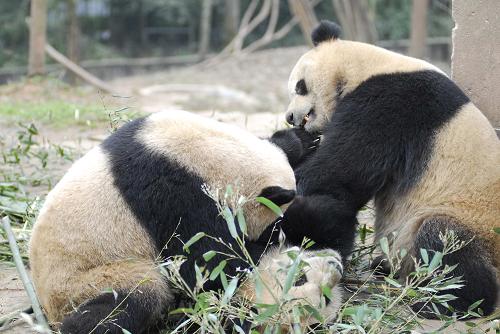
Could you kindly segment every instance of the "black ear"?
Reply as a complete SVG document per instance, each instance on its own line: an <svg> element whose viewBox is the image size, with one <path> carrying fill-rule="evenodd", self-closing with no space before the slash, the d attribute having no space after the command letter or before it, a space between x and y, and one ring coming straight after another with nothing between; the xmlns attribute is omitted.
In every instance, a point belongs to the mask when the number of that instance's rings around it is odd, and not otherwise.
<svg viewBox="0 0 500 334"><path fill-rule="evenodd" d="M322 42L328 40L340 38L339 37L341 33L341 27L335 23L330 21L322 20L318 26L314 29L311 35L312 41L315 47Z"/></svg>
<svg viewBox="0 0 500 334"><path fill-rule="evenodd" d="M263 197L268 199L278 206L281 206L292 201L295 197L296 193L294 190L285 189L281 187L277 186L270 186L272 187L267 187L263 189L259 195L259 197Z"/></svg>

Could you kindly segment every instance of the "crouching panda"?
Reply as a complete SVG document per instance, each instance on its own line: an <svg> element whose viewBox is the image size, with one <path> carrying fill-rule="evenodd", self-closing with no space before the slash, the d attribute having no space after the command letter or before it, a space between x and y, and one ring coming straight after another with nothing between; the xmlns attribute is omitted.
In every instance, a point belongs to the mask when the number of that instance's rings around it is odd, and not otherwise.
<svg viewBox="0 0 500 334"><path fill-rule="evenodd" d="M180 274L191 288L196 284L194 264L213 270L227 252L223 245L209 238L203 238L189 247L189 255L183 249L184 243L199 232L231 242L231 232L218 211L216 203L203 192L202 186L225 189L228 184L237 185L240 193L249 200L244 206L247 230L246 248L256 263L261 258L261 267L274 291L260 296L252 292L252 283L245 284L244 294L259 303L273 304L273 296L279 296L283 287L274 280L282 274L277 264L292 261L288 255L268 245L259 238L268 233L277 216L267 207L251 199L261 194L284 208L295 196L295 176L283 152L269 141L262 140L238 128L185 112L157 113L128 123L76 162L48 195L35 224L29 246L30 267L36 291L51 323L63 333L122 333L122 328L136 334L145 332L162 318L162 313L173 304L174 291L158 268L158 263L171 256L186 255L187 259L180 268ZM301 283L290 290L291 297L318 305L323 285L336 289L342 270L339 253L327 249L326 256L309 250L303 254L304 261L310 264ZM249 266L244 260L228 258L224 272L229 276ZM336 300L323 307L324 316L334 315L340 303ZM206 282L204 289L221 289L221 280ZM203 255L208 251L221 252L205 263Z"/></svg>
<svg viewBox="0 0 500 334"><path fill-rule="evenodd" d="M500 142L488 120L458 87L441 71L427 62L395 53L372 45L339 39L340 27L324 20L312 33L313 48L301 57L291 72L288 84L290 101L285 119L296 128L279 132L281 142L300 143L297 132L323 135L318 150L297 168L297 196L285 213L283 228L287 235L305 235L314 240L335 239L339 230L352 229L357 211L373 197L376 211L375 231L377 240L386 235L392 242L394 250L406 249L409 255L404 259L402 277L413 269L412 257L421 260L420 248L442 252L443 242L438 235L443 232L452 230L458 238L469 243L465 247L444 257L443 265L457 265L453 276L462 276L465 287L451 291L457 298L449 303L455 311L467 311L470 305L482 299L479 307L486 314L493 312L498 292L498 270L500 263L500 236L493 231L500 226ZM313 216L315 229L308 229Z"/></svg>

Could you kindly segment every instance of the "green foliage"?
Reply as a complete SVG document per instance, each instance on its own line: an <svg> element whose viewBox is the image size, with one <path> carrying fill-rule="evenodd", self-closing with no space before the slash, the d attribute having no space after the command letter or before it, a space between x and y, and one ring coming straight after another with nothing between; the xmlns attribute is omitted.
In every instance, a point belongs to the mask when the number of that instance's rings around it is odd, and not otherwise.
<svg viewBox="0 0 500 334"><path fill-rule="evenodd" d="M375 20L376 27L379 35L379 39L384 40L408 39L410 35L412 1L375 0L369 0L374 7L376 15ZM434 0L429 3L428 19L428 24L427 28L429 37L436 37L451 36L451 30L453 26L453 21L451 15L451 1L447 0Z"/></svg>
<svg viewBox="0 0 500 334"><path fill-rule="evenodd" d="M139 57L184 54L196 52L198 46L201 10L200 0L144 0L140 1L128 0L95 1L93 6L87 6L85 1L78 1L79 14L78 19L81 32L80 49L80 59L94 59L114 57ZM27 61L28 31L25 20L29 15L29 0L0 2L0 22L9 22L0 28L0 66L26 65ZM375 10L375 24L381 39L400 39L409 37L411 10L411 1L367 0ZM48 0L48 9L47 34L49 42L65 54L67 47L68 6L66 0ZM432 0L430 4L428 22L429 36L450 36L453 24L450 13L451 0ZM227 15L224 1L214 1L212 22L211 43L212 50L221 50L232 36L226 36L224 21ZM286 37L270 46L286 46L304 44L303 36L297 25ZM331 1L323 0L316 8L317 18L335 20L336 16ZM278 22L279 27L292 19L287 0L281 0ZM266 29L267 20L248 36L247 42L250 43L262 35ZM250 1L241 0L241 17Z"/></svg>
<svg viewBox="0 0 500 334"><path fill-rule="evenodd" d="M57 128L62 128L71 125L93 125L96 123L102 123L108 121L108 116L101 106L95 105L80 105L60 100L49 100L41 102L32 102L28 101L24 102L19 101L13 102L7 102L0 104L0 117L5 121L13 122L24 121L33 121L38 123L47 124Z"/></svg>
<svg viewBox="0 0 500 334"><path fill-rule="evenodd" d="M48 169L49 164L58 161L72 161L74 156L73 150L66 147L50 143L43 143L37 128L34 124L24 124L20 123L17 133L12 141L0 136L0 217L8 216L11 220L12 226L19 244L23 259L27 262L27 244L35 218L41 206L42 200L38 193L46 194L52 187L55 181L54 176ZM12 261L12 255L7 243L2 241L6 239L4 231L0 229L0 261Z"/></svg>
<svg viewBox="0 0 500 334"><path fill-rule="evenodd" d="M480 317L480 300L471 305L468 312L451 317L441 314L437 307L439 305L449 308L448 302L456 298L450 293L442 293L463 287L461 279L452 275L455 266L443 265L442 260L444 256L464 247L469 241L459 241L454 232L449 231L439 236L444 246L442 252L429 252L425 249L420 250L423 262L413 261L415 268L404 281L395 278L407 253L406 249L396 252L390 249L388 238L383 238L380 243L383 253L387 255L393 271L381 280L374 277L372 272L366 272L366 264L370 262L372 251L355 250L354 254L361 254L361 260L355 255L351 261L347 281L352 274L360 283L354 286L347 283L354 292L342 306L337 319L332 323L326 323L322 317L319 308L306 304L300 304L290 307L288 293L307 264L301 260L301 252L299 248L291 249L288 254L292 262L281 269L287 274L282 284L282 296L277 296L276 304L252 304L235 294L237 282L247 279L254 279L257 296L268 288L260 277L259 268L251 260L245 252L237 252L230 241L203 235L224 245L232 255L249 263L251 270L242 272L228 282L224 270L229 260L222 260L211 272L204 268L196 266L197 285L194 290L186 286L178 271L183 259L178 257L171 259L161 265L168 280L188 298L190 307L185 307L172 311L170 315L184 315L168 328L170 333L183 333L189 328L195 332L227 333L225 329L228 322L235 323L232 333L243 333L242 328L237 324L244 318L250 325L252 333L278 333L285 329L295 333L368 333L409 332L419 329L423 320L409 307L417 303L431 306L435 316L442 320L442 331L460 319L467 317ZM233 187L228 187L223 195L216 189L205 188L206 193L215 200L223 217L228 225L234 224L234 215L228 213L235 212L228 203L239 203L238 211L245 202L239 197ZM214 280L220 276L224 286L221 291L206 291L202 288L206 280ZM303 316L310 316L323 326L317 327L300 328L299 323ZM244 237L237 235L233 237L239 247L245 248ZM323 294L329 298L335 298L330 288L322 287ZM214 257L215 251L205 253L204 258L210 260ZM359 280L359 271L365 271L364 279ZM201 240L197 235L187 242L192 245L192 239ZM357 247L364 248L366 240ZM470 322L471 327L478 326ZM362 228L368 233L366 227Z"/></svg>

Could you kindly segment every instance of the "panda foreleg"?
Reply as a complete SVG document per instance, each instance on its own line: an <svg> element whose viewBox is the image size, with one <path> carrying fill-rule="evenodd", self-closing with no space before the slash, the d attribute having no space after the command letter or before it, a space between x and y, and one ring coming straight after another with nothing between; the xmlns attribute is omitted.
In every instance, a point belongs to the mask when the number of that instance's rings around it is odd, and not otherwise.
<svg viewBox="0 0 500 334"><path fill-rule="evenodd" d="M470 305L480 300L484 300L478 307L483 310L485 315L491 314L494 310L496 301L498 295L497 274L496 270L492 264L491 255L483 241L474 237L474 233L460 223L456 219L446 216L434 216L424 220L417 233L414 243L413 251L414 255L417 259L421 260L420 249L426 249L431 251L429 257L435 251L443 251L443 241L439 238L439 234L447 231L453 231L460 241L468 242L468 244L462 248L443 257L442 264L450 266L457 265L451 274L455 277L462 276L463 283L465 286L460 289L446 290L442 292L448 294L452 294L458 298L447 303L459 312L467 312ZM429 317L433 316L432 312L427 312L423 309L423 316ZM441 311L446 314L451 314L448 310L443 307L439 307ZM419 310L423 305L415 305L414 310Z"/></svg>
<svg viewBox="0 0 500 334"><path fill-rule="evenodd" d="M294 244L300 244L305 236L306 237L315 241L313 248L330 248L334 249L340 253L344 259L349 255L353 248L357 222L356 215L356 210L347 206L344 202L327 195L314 195L310 196L297 196L284 214L284 218L282 227L287 239Z"/></svg>
<svg viewBox="0 0 500 334"><path fill-rule="evenodd" d="M283 150L286 155L291 166L294 169L308 157L315 152L319 145L320 141L319 136L307 132L303 129L299 128L294 128L277 131L268 140Z"/></svg>

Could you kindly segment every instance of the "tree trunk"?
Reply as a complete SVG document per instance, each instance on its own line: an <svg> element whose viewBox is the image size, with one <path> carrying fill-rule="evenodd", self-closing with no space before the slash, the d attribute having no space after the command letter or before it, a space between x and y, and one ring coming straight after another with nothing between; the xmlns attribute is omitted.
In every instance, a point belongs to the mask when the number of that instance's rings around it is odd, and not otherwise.
<svg viewBox="0 0 500 334"><path fill-rule="evenodd" d="M212 0L202 0L202 9L200 27L200 36L199 53L200 59L204 59L209 49L211 30L212 5Z"/></svg>
<svg viewBox="0 0 500 334"><path fill-rule="evenodd" d="M304 37L308 44L312 46L311 35L312 31L319 23L312 6L310 0L288 0L289 6L294 16L298 18L300 27Z"/></svg>
<svg viewBox="0 0 500 334"><path fill-rule="evenodd" d="M335 12L343 31L343 37L346 39L360 41L368 43L373 43L377 41L378 37L374 21L374 13L373 9L366 0L332 0Z"/></svg>
<svg viewBox="0 0 500 334"><path fill-rule="evenodd" d="M68 59L72 61L73 63L78 64L80 56L79 40L80 34L77 14L76 11L76 0L68 0L68 24L67 47L67 53ZM68 80L71 84L76 84L77 78L72 72L68 72L67 76Z"/></svg>
<svg viewBox="0 0 500 334"><path fill-rule="evenodd" d="M37 75L45 73L45 55L46 33L47 5L47 0L31 0L30 21L29 55L28 76Z"/></svg>
<svg viewBox="0 0 500 334"><path fill-rule="evenodd" d="M239 26L240 12L241 8L241 4L240 0L225 0L225 8L224 31L224 36L226 43L229 43L236 35L238 31Z"/></svg>
<svg viewBox="0 0 500 334"><path fill-rule="evenodd" d="M427 24L427 16L429 1L427 0L413 0L413 4L411 22L411 31L409 51L409 55L413 57L420 58L424 58L426 55Z"/></svg>

